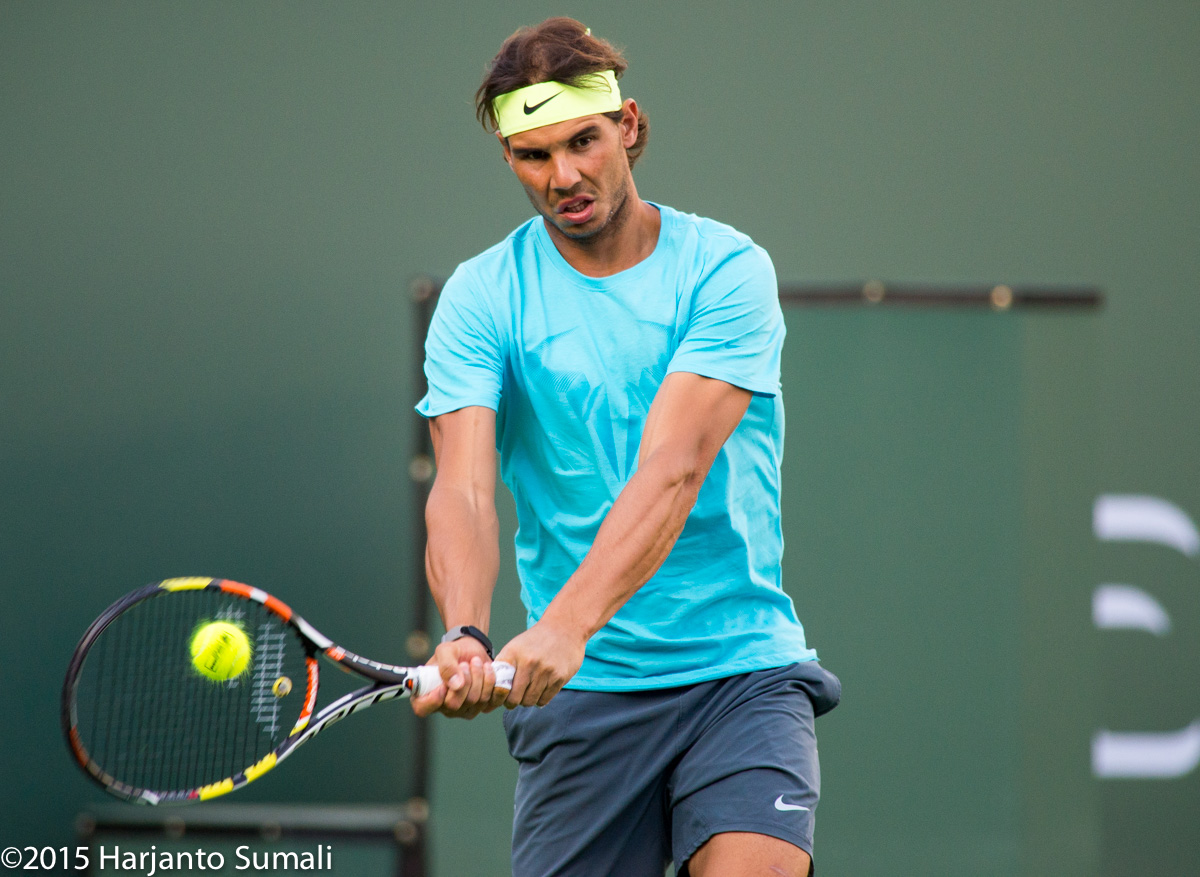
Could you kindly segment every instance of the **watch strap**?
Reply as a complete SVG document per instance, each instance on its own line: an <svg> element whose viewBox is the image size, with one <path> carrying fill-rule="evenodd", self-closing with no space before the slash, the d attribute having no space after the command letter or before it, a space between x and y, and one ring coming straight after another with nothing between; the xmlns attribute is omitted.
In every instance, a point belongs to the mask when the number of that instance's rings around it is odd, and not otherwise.
<svg viewBox="0 0 1200 877"><path fill-rule="evenodd" d="M494 658L494 650L491 641L484 632L472 625L461 625L450 628L441 639L441 643L449 643L465 637L471 637L483 645L489 658Z"/></svg>

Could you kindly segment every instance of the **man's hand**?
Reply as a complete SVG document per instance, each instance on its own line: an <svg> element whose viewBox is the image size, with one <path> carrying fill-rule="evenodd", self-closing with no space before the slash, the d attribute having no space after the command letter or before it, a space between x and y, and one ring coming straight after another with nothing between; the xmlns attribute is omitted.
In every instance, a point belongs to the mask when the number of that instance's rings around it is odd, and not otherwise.
<svg viewBox="0 0 1200 877"><path fill-rule="evenodd" d="M439 645L429 663L438 665L444 684L429 693L412 698L412 708L417 715L424 717L436 711L448 716L470 719L482 712L489 712L504 702L506 691L495 688L495 673L483 645L471 637L463 637L452 642Z"/></svg>
<svg viewBox="0 0 1200 877"><path fill-rule="evenodd" d="M497 656L497 661L504 661L514 666L515 674L512 689L503 703L508 708L519 706L545 706L578 671L583 661L587 638L554 625L544 618L510 641Z"/></svg>

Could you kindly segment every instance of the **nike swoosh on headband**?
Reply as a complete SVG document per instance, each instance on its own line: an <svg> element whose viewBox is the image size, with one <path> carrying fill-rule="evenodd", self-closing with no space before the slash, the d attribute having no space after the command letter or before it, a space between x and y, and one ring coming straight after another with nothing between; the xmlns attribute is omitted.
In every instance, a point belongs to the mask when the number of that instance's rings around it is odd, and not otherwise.
<svg viewBox="0 0 1200 877"><path fill-rule="evenodd" d="M524 103L523 108L525 115L529 115L531 114L554 98L562 94L561 90L531 107L528 103Z"/></svg>

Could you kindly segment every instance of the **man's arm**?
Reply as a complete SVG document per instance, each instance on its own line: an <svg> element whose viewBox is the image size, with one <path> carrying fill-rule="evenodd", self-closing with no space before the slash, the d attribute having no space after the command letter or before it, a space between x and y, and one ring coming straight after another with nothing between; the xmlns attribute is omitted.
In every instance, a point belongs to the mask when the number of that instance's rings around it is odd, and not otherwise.
<svg viewBox="0 0 1200 877"><path fill-rule="evenodd" d="M608 513L587 556L547 608L540 621L507 644L497 657L516 666L516 676L505 705L545 705L571 678L582 664L586 643L661 566L681 532L714 459L747 410L752 393L728 383L685 372L668 374L652 403L640 443L638 467Z"/></svg>
<svg viewBox="0 0 1200 877"><path fill-rule="evenodd" d="M486 632L489 626L491 601L499 567L498 522L494 500L495 478L495 412L486 407L472 406L437 416L429 422L438 471L426 507L427 530L426 571L432 594L446 627L472 625ZM467 637L437 647L434 656L446 685L413 701L413 710L423 716L439 710L448 715L469 718L498 704L493 702L494 673L484 647L475 639Z"/></svg>

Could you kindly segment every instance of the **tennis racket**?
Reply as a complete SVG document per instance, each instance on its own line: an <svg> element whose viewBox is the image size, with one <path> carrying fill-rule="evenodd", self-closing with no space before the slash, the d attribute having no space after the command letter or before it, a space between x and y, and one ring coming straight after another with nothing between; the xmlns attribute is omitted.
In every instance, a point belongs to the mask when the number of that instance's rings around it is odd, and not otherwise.
<svg viewBox="0 0 1200 877"><path fill-rule="evenodd" d="M154 583L129 593L104 611L86 630L71 659L62 692L62 726L72 754L88 775L108 792L127 801L151 805L200 801L225 794L258 779L327 727L350 714L385 700L425 693L443 684L436 666L404 667L370 661L335 644L282 602L264 591L233 581L208 578L176 578ZM214 680L197 671L189 645L198 626L214 621L232 622L244 631L252 648L250 662L235 678ZM319 656L371 682L315 712L319 685ZM513 667L496 662L497 688L511 688Z"/></svg>

